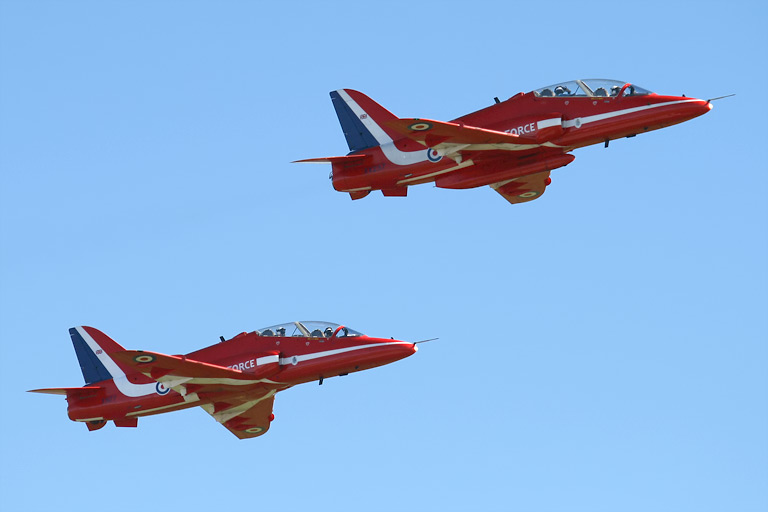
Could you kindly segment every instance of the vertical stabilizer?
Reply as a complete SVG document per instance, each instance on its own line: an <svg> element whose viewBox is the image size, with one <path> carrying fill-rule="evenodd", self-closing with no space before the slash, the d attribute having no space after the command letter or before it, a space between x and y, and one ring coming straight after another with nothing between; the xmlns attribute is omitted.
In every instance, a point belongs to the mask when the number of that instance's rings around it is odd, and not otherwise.
<svg viewBox="0 0 768 512"><path fill-rule="evenodd" d="M89 327L81 326L68 329L70 334L86 385L111 379L115 377L107 368L104 363L105 355L117 351L121 351L125 349L99 330Z"/></svg>
<svg viewBox="0 0 768 512"><path fill-rule="evenodd" d="M386 122L398 119L396 116L364 94L350 89L341 89L330 93L331 98L351 153L392 142L391 135L387 133Z"/></svg>

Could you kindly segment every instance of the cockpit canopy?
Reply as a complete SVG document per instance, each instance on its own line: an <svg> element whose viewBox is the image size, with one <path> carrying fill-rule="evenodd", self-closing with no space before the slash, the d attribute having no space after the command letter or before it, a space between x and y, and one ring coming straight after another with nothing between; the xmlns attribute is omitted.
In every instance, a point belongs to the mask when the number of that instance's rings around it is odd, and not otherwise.
<svg viewBox="0 0 768 512"><path fill-rule="evenodd" d="M544 87L533 91L536 97L616 97L620 93L624 96L634 96L652 94L652 92L638 86L621 81L605 79L584 79L570 81Z"/></svg>
<svg viewBox="0 0 768 512"><path fill-rule="evenodd" d="M257 332L262 336L312 337L323 338L330 338L337 329L342 326L331 322L319 321L295 321L271 326L260 329ZM344 326L336 335L338 337L343 337L362 336L362 334Z"/></svg>

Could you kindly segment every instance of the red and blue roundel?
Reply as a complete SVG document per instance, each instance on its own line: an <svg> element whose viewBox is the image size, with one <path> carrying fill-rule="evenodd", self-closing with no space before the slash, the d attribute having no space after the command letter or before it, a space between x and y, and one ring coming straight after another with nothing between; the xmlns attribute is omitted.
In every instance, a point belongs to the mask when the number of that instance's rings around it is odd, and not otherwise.
<svg viewBox="0 0 768 512"><path fill-rule="evenodd" d="M427 152L427 157L429 161L435 163L441 160L442 156L439 154L437 150L433 149L428 149Z"/></svg>

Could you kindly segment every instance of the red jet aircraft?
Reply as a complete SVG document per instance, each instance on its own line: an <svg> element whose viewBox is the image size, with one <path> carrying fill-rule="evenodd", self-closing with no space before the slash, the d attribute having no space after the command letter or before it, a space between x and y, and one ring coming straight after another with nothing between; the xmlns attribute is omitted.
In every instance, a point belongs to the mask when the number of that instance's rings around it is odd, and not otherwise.
<svg viewBox="0 0 768 512"><path fill-rule="evenodd" d="M110 420L119 427L137 427L138 418L196 406L201 407L240 439L256 437L266 433L273 419L274 394L298 384L339 376L384 365L412 355L417 349L417 343L369 337L340 325L326 322L300 322L296 321L238 335L233 338L186 355L174 356L151 352L126 350L102 332L92 327L76 327L69 330L86 384L84 387L37 389L32 392L65 395L68 403L68 415L71 420L86 423L89 430L100 429Z"/></svg>
<svg viewBox="0 0 768 512"><path fill-rule="evenodd" d="M348 192L352 199L360 199L374 190L381 190L384 196L406 196L408 186L431 182L440 188L463 189L489 185L511 203L527 202L540 197L550 183L550 171L573 162L572 150L582 147L628 137L676 124L704 114L712 108L711 100L659 95L632 84L614 80L586 79L566 82L515 95L507 100L449 122L412 118L399 118L360 92L344 89L331 92L331 98L351 152L346 156L310 159L298 162L332 163L332 184L337 191Z"/></svg>

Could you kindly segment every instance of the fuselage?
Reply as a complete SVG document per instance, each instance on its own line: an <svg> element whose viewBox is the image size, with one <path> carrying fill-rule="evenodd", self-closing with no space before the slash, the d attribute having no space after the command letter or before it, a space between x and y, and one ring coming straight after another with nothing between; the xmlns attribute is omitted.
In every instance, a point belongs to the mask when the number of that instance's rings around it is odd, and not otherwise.
<svg viewBox="0 0 768 512"><path fill-rule="evenodd" d="M546 88L528 93L521 93L507 100L453 120L452 124L512 134L520 137L520 143L467 144L464 148L456 145L448 149L433 149L410 136L392 136L379 146L356 151L349 155L366 154L366 160L333 163L333 183L335 190L361 194L380 189L387 195L405 195L405 186L434 182L436 186L446 188L471 188L495 183L563 166L573 159L561 157L577 148L632 136L683 122L708 112L712 107L710 102L682 96L664 96L648 92L627 84L620 92L616 86L613 93L589 90L582 80L577 82L589 93L577 95L556 95Z"/></svg>
<svg viewBox="0 0 768 512"><path fill-rule="evenodd" d="M342 330L332 336L316 335L305 336L261 335L257 332L238 334L233 338L185 355L189 360L228 368L254 378L235 387L228 383L222 383L219 390L206 386L206 393L198 392L195 384L185 384L183 395L143 374L121 367L122 375L94 384L106 390L91 397L84 397L69 401L68 413L71 420L89 422L107 420L119 421L222 401L268 390L277 392L296 385L365 370L393 362L413 354L418 349L414 343L390 339L373 338L363 335L344 335Z"/></svg>

